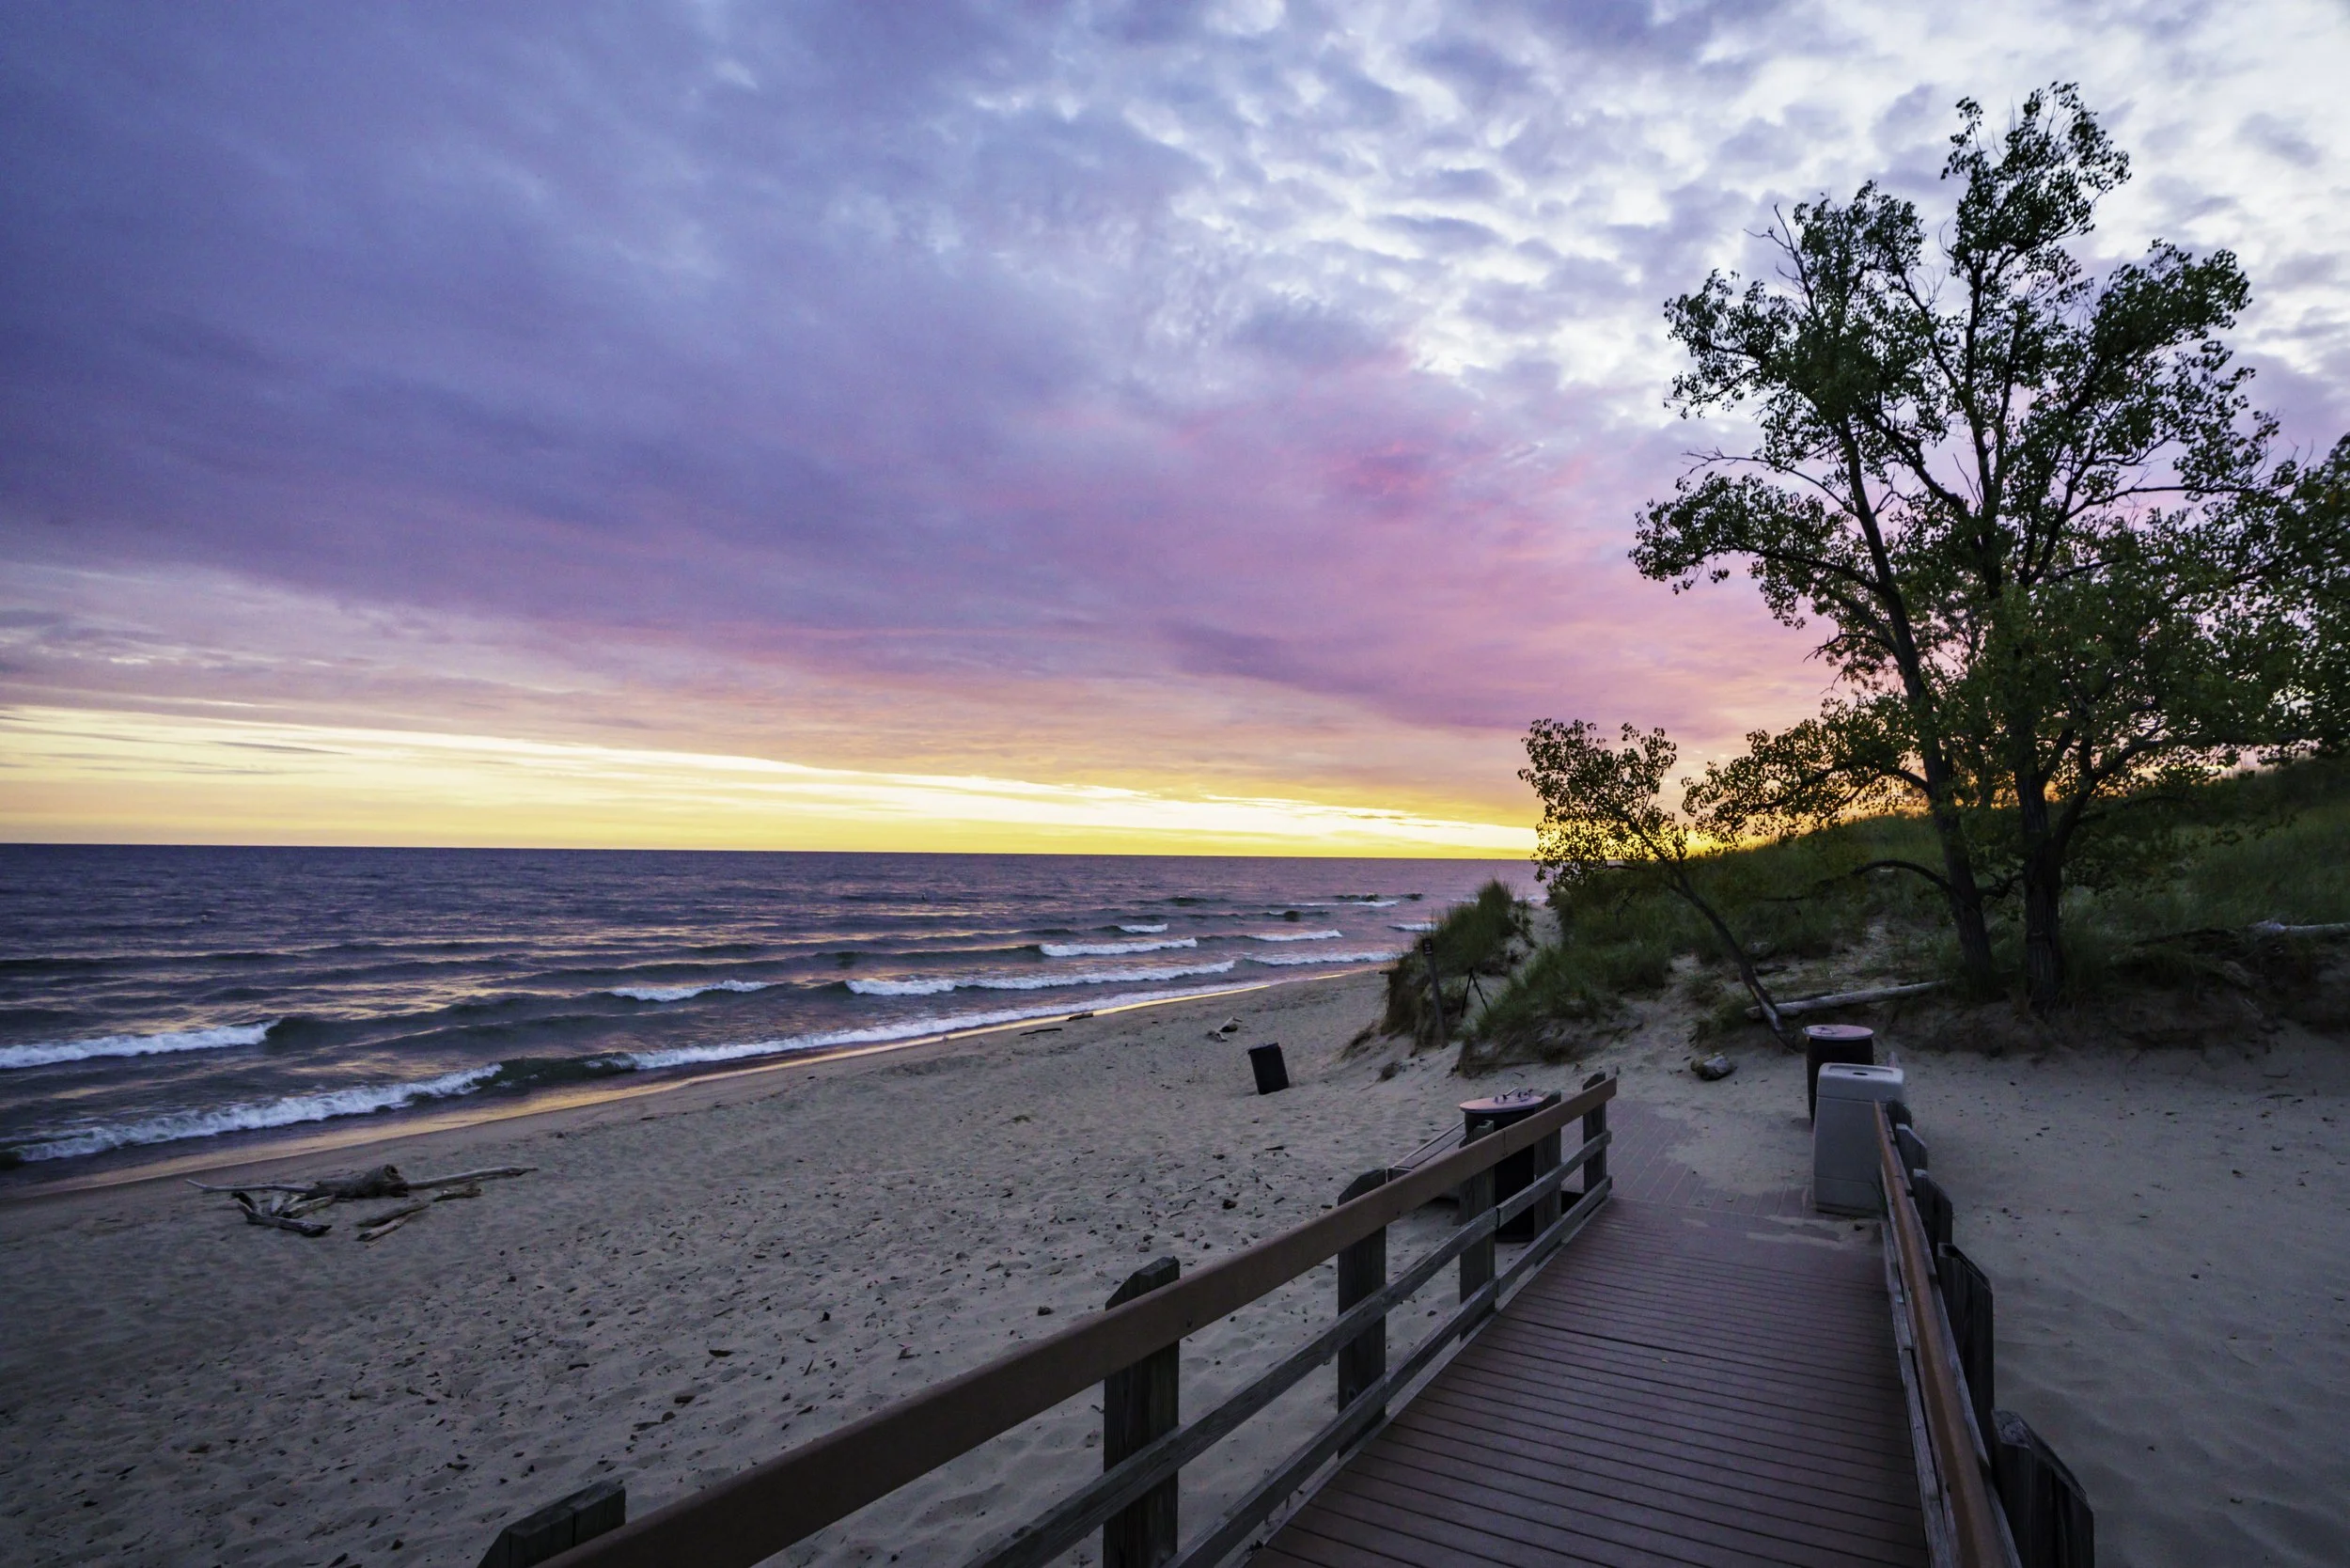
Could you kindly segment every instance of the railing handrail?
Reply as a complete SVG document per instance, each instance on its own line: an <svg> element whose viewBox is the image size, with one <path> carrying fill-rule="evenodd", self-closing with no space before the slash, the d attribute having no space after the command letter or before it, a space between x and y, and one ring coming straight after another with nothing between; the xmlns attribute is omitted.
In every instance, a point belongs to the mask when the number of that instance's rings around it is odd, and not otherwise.
<svg viewBox="0 0 2350 1568"><path fill-rule="evenodd" d="M1611 1073L1577 1093L1293 1228L1117 1308L1107 1309L695 1492L551 1560L549 1568L658 1568L686 1560L707 1568L747 1568L1136 1363L1301 1277L1350 1247L1601 1106L1616 1095Z"/></svg>
<svg viewBox="0 0 2350 1568"><path fill-rule="evenodd" d="M1880 1172L1887 1200L1888 1218L1913 1343L1919 1404L1951 1529L1959 1568L2004 1568L2009 1560L2001 1513L1985 1477L1959 1374L1956 1347L1943 1314L1929 1246L1892 1134L1889 1113L1881 1102L1874 1107Z"/></svg>

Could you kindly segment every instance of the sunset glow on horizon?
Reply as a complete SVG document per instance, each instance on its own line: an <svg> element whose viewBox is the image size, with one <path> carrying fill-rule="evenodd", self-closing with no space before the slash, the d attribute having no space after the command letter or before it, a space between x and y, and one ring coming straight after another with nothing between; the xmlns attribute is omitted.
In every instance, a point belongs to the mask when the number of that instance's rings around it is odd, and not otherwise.
<svg viewBox="0 0 2350 1568"><path fill-rule="evenodd" d="M22 7L1 52L0 839L1524 855L1533 841L1519 740L1537 717L1668 727L1687 772L1817 705L1829 675L1739 580L1677 597L1625 560L1637 508L1744 428L1675 419L1662 303L1718 267L1754 269L1772 211L1877 179L1939 218L1952 102L1974 94L1997 119L2036 85L2073 79L2137 164L2092 240L2104 267L2164 240L2239 255L2256 299L2232 339L2290 445L2321 447L2350 423L2348 24L2327 5L1904 8L1854 5L1349 7L1226 0L1196 7Z"/></svg>
<svg viewBox="0 0 2350 1568"><path fill-rule="evenodd" d="M236 719L31 709L0 712L10 764L29 776L5 785L12 818L37 839L113 842L1030 852L1522 857L1532 849L1532 830L1291 799L1246 798L1008 779L806 768L761 759L515 741L493 737L273 724Z"/></svg>

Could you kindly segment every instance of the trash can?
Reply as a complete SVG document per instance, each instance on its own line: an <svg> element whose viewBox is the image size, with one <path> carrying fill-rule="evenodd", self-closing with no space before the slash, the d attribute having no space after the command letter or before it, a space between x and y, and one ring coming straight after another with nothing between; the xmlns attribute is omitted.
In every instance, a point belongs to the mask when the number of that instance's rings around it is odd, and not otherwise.
<svg viewBox="0 0 2350 1568"><path fill-rule="evenodd" d="M1549 1097L1534 1090L1514 1090L1496 1096L1460 1103L1465 1121L1465 1137L1475 1132L1480 1122L1503 1129L1542 1110ZM1495 1167L1495 1201L1498 1203L1520 1192L1533 1181L1536 1150L1530 1148L1506 1157ZM1529 1241L1536 1233L1536 1205L1500 1228L1496 1236L1504 1241Z"/></svg>
<svg viewBox="0 0 2350 1568"><path fill-rule="evenodd" d="M1287 1090L1290 1084L1280 1045L1277 1043L1251 1047L1247 1053L1254 1076L1257 1092L1260 1096Z"/></svg>
<svg viewBox="0 0 2350 1568"><path fill-rule="evenodd" d="M1873 1064L1873 1030L1864 1027L1834 1024L1809 1026L1804 1029L1807 1061L1807 1114L1817 1120L1817 1082L1822 1068L1828 1063Z"/></svg>
<svg viewBox="0 0 2350 1568"><path fill-rule="evenodd" d="M1829 1062L1819 1070L1814 1124L1813 1207L1830 1214L1865 1215L1879 1213L1883 1208L1875 1123L1875 1105L1904 1097L1904 1074L1900 1067Z"/></svg>

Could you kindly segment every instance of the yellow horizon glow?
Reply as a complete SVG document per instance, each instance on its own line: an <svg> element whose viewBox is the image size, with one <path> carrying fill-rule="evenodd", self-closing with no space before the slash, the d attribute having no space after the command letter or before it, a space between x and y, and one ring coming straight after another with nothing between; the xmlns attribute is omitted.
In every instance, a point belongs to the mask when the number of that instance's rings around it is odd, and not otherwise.
<svg viewBox="0 0 2350 1568"><path fill-rule="evenodd" d="M0 835L18 841L505 847L824 850L998 853L1202 854L1490 858L1523 856L1533 849L1532 828L1275 796L1231 796L995 777L821 768L750 757L225 717L21 706L0 709Z"/></svg>

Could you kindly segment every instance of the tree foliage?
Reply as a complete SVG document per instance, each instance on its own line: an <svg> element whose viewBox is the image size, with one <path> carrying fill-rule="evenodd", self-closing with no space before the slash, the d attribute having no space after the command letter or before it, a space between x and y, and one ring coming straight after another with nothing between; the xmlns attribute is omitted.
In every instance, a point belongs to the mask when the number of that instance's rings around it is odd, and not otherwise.
<svg viewBox="0 0 2350 1568"><path fill-rule="evenodd" d="M1991 982L1985 898L2022 893L2029 989L2038 1006L2054 1001L2062 982L2059 904L2066 878L2125 866L2132 822L2154 823L2172 788L2336 719L2314 695L2307 627L2342 610L2308 590L2283 591L2293 563L2339 554L2343 455L2308 474L2270 461L2276 423L2249 407L2243 369L2220 340L2249 297L2235 258L2154 243L2143 258L2093 274L2075 253L2129 164L2068 86L2029 96L2002 137L1987 133L1980 105L1964 101L1943 177L1959 188L1952 216L1931 235L1913 203L1865 184L1851 201L1799 204L1765 236L1780 257L1778 276L1746 282L1719 274L1668 306L1668 326L1692 361L1672 390L1684 417L1734 410L1751 418L1759 438L1747 452L1714 452L1641 517L1635 563L1680 592L1744 566L1777 619L1816 631L1841 685L1814 720L1750 738L1747 755L1709 772L1689 801L1716 831L1783 833L1888 807L1923 809L1936 828L1940 865L1911 864L1946 894L1969 974Z"/></svg>
<svg viewBox="0 0 2350 1568"><path fill-rule="evenodd" d="M1534 788L1543 806L1534 857L1542 879L1554 894L1590 891L1604 883L1626 884L1625 891L1662 890L1684 901L1712 927L1774 1032L1786 1041L1789 1034L1747 948L1696 882L1688 824L1661 803L1665 780L1677 757L1677 748L1661 729L1643 733L1628 724L1622 727L1621 747L1611 748L1597 727L1580 720L1570 723L1543 720L1534 723L1526 741L1529 765L1518 776Z"/></svg>

